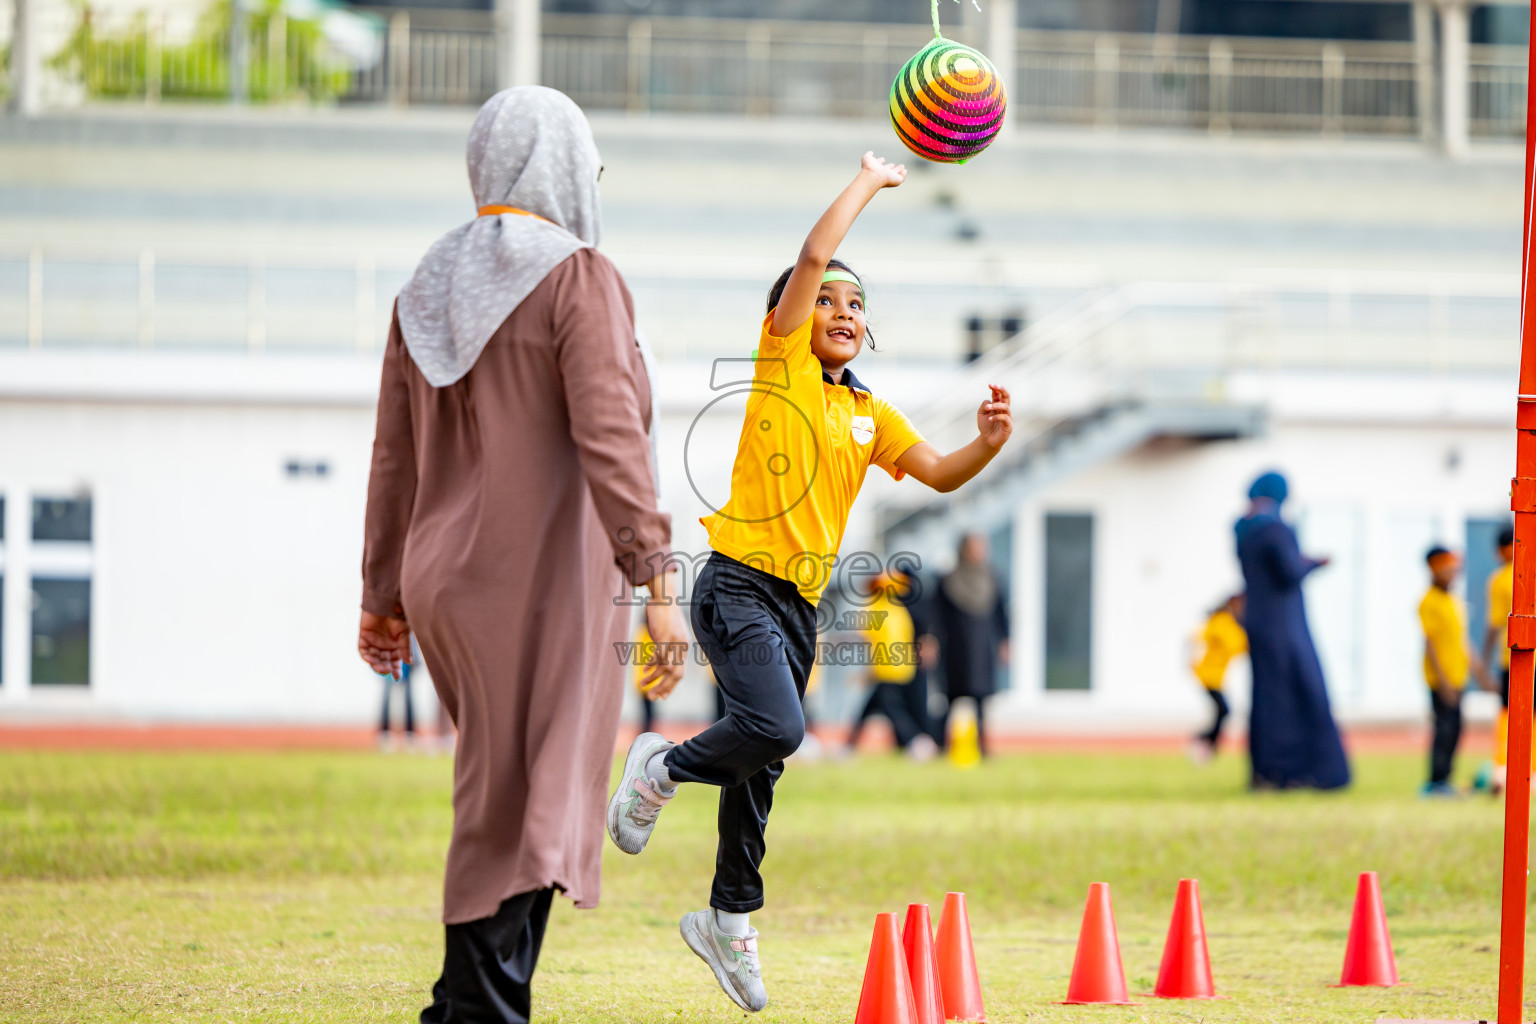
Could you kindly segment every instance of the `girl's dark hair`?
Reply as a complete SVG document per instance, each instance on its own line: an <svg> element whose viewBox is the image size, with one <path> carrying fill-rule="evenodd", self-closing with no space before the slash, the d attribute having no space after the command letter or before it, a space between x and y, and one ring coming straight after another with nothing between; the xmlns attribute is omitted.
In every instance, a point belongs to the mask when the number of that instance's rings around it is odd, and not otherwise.
<svg viewBox="0 0 1536 1024"><path fill-rule="evenodd" d="M795 267L791 266L782 272L771 287L768 295L766 312L772 312L779 302ZM853 275L860 280L860 286L862 290L862 278L849 265L836 258L828 261L828 269L838 269ZM866 339L870 350L876 350L874 335L866 320Z"/></svg>

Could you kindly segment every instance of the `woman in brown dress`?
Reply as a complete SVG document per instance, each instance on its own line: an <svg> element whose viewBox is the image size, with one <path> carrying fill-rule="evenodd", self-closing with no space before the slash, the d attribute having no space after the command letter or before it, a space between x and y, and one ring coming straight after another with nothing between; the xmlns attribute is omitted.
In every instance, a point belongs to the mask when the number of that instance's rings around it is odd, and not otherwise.
<svg viewBox="0 0 1536 1024"><path fill-rule="evenodd" d="M627 289L614 267L598 252L600 159L586 119L567 96L538 86L502 91L484 105L469 135L467 168L479 216L435 242L398 298L384 361L367 505L359 653L377 672L396 672L414 631L443 705L458 730L453 796L454 822L444 886L445 958L422 1022L528 1021L529 986L555 889L587 908L598 902L605 799L624 689L624 669L615 653L626 634L634 585L664 595L660 573L670 549L670 519L658 510L650 442L651 387ZM675 605L647 603L648 632L661 646L685 641L683 622ZM683 671L677 648L650 668L653 698L669 694Z"/></svg>

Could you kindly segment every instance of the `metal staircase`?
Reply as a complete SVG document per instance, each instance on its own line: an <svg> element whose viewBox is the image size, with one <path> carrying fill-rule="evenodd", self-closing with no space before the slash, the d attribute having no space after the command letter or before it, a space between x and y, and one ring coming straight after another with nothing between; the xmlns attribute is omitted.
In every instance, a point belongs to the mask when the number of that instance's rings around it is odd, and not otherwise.
<svg viewBox="0 0 1536 1024"><path fill-rule="evenodd" d="M988 383L1002 384L1012 391L1016 422L1014 438L1001 456L966 487L916 506L890 499L877 509L876 526L887 552L911 552L930 562L951 549L958 534L968 531L990 532L1010 521L1021 502L1057 482L1117 458L1154 439L1173 437L1199 442L1252 437L1264 431L1264 409L1223 399L1220 374L1207 365L1164 365L1128 357L1125 337L1112 337L1131 315L1148 307L1144 297L1132 286L1086 292L1032 325L1013 346L994 351L961 370L912 418L926 436L945 449L961 444L973 433L976 406Z"/></svg>
<svg viewBox="0 0 1536 1024"><path fill-rule="evenodd" d="M1197 441L1231 440L1260 434L1264 425L1264 410L1251 406L1158 401L1099 406L1081 415L1061 419L1026 439L1015 438L1008 453L965 488L915 508L903 508L892 503L882 507L880 528L886 552L913 552L929 563L953 547L954 538L967 531L991 532L1009 521L1022 501L1057 482L1121 456L1156 438L1174 437Z"/></svg>

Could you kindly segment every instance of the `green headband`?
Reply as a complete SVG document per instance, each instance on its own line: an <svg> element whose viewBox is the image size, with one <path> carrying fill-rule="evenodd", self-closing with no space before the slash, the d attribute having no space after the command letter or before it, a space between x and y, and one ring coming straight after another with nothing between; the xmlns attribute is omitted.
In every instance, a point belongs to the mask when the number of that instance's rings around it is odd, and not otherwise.
<svg viewBox="0 0 1536 1024"><path fill-rule="evenodd" d="M863 298L867 308L867 300L861 281L854 275L846 271L834 269L825 272L821 284L837 281L850 283L859 288L861 298Z"/></svg>

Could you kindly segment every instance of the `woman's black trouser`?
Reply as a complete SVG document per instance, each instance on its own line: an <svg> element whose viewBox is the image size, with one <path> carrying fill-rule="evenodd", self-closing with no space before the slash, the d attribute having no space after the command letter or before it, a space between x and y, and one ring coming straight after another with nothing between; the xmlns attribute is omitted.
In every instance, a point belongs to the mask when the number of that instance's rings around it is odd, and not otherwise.
<svg viewBox="0 0 1536 1024"><path fill-rule="evenodd" d="M717 859L710 906L729 913L748 913L764 905L760 866L766 850L765 833L776 781L783 771L783 759L796 751L804 738L805 724L801 704L815 654L815 610L793 584L714 552L698 577L692 608L694 633L712 667L727 715L693 738L669 750L665 760L672 780L720 786Z"/></svg>
<svg viewBox="0 0 1536 1024"><path fill-rule="evenodd" d="M1430 784L1448 784L1451 775L1454 757L1462 732L1461 694L1457 692L1452 700L1446 700L1437 689L1431 691L1433 718L1433 736L1431 749Z"/></svg>
<svg viewBox="0 0 1536 1024"><path fill-rule="evenodd" d="M984 757L989 754L985 725L985 696L970 696L974 706L979 751ZM940 733L944 738L943 746L948 749L950 745L949 721L956 704L960 697L950 697L940 722Z"/></svg>
<svg viewBox="0 0 1536 1024"><path fill-rule="evenodd" d="M441 976L433 987L433 1003L420 1013L420 1024L527 1024L531 1014L531 980L537 962L555 890L543 889L516 895L504 901L493 916L475 921L447 925L444 962Z"/></svg>

